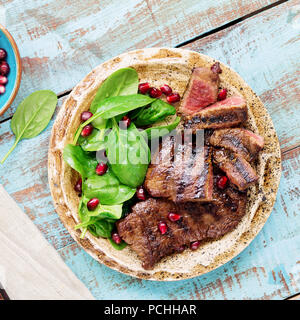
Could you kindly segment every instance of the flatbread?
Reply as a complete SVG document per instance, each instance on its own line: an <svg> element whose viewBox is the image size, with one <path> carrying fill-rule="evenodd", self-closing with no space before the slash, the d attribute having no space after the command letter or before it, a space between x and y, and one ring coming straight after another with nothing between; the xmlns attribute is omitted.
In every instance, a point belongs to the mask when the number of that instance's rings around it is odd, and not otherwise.
<svg viewBox="0 0 300 320"><path fill-rule="evenodd" d="M116 251L106 239L97 238L87 232L85 239L80 239L80 230L74 230L74 226L79 222L78 211L79 198L74 190L74 185L78 178L78 174L63 161L62 154L65 145L72 142L74 134L80 123L80 115L83 111L88 110L97 90L105 79L116 70L126 67L131 67L137 70L140 82L148 82L153 86L159 87L166 83L182 96L187 86L191 74L194 67L210 66L217 61L210 57L188 50L168 48L148 48L122 54L100 65L90 72L72 91L64 103L53 126L49 148L48 171L50 188L56 210L64 224L74 239L95 259L111 268L138 278L156 280L178 280L195 277L208 272L226 263L240 253L255 237L264 225L272 210L275 201L281 173L281 159L279 143L272 121L262 102L252 90L237 73L227 66L220 63L223 72L220 74L221 86L229 89L229 94L241 94L247 101L249 117L246 127L265 138L265 146L258 159L256 169L260 178L258 184L250 188L248 192L248 202L246 214L236 229L217 240L205 242L197 251L186 250L185 252L167 257L157 264L153 270L144 270L138 257L128 246L122 251Z"/></svg>

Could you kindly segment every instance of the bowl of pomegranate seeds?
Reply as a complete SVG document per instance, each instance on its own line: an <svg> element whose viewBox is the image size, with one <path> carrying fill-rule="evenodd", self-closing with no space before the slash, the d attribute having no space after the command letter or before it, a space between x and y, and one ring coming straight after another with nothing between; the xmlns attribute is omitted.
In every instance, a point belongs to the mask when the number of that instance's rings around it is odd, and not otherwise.
<svg viewBox="0 0 300 320"><path fill-rule="evenodd" d="M18 91L20 85L21 77L21 61L19 51L17 46L11 34L0 24L0 116L3 115L12 103Z"/></svg>

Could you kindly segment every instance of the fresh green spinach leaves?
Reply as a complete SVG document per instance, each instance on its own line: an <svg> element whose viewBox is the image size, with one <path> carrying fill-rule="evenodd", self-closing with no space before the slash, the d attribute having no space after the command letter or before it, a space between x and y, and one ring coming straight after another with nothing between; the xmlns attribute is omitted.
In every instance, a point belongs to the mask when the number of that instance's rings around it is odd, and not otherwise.
<svg viewBox="0 0 300 320"><path fill-rule="evenodd" d="M177 112L176 111L175 107L159 99L154 100L149 107L144 109L139 113L134 121L137 127L138 126L144 126L153 124L164 119L169 115L173 115Z"/></svg>
<svg viewBox="0 0 300 320"><path fill-rule="evenodd" d="M2 165L21 139L27 138L32 138L36 136L42 132L47 126L55 110L57 102L57 97L55 93L49 90L41 90L33 93L23 100L19 105L11 120L11 128L14 134L16 139L14 144L8 152L1 161Z"/></svg>

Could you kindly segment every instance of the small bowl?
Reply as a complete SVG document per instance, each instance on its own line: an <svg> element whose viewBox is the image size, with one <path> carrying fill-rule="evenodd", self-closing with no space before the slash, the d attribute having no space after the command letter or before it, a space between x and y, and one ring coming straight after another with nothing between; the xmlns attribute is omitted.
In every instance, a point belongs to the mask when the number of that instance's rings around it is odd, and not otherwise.
<svg viewBox="0 0 300 320"><path fill-rule="evenodd" d="M12 103L18 91L20 85L22 69L21 64L21 60L18 48L13 38L9 32L0 24L0 48L7 50L7 58L6 60L10 67L10 71L7 77L9 82L6 85L6 90L4 94L0 95L0 116L2 116Z"/></svg>

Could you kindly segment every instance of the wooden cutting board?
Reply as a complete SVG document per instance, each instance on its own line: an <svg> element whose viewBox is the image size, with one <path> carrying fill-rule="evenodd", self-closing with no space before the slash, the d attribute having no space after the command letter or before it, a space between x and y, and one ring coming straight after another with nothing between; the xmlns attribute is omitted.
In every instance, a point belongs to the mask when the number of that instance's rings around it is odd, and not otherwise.
<svg viewBox="0 0 300 320"><path fill-rule="evenodd" d="M53 247L49 244L36 227L0 184L0 282L5 289L10 299L41 299L45 300L84 299L94 299L89 291L72 272L67 266Z"/></svg>

